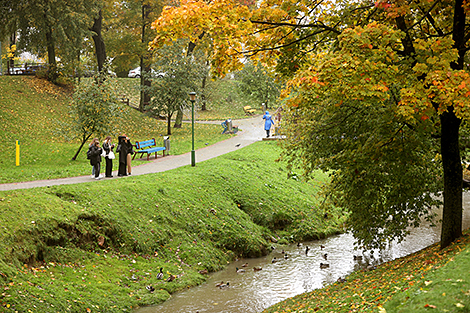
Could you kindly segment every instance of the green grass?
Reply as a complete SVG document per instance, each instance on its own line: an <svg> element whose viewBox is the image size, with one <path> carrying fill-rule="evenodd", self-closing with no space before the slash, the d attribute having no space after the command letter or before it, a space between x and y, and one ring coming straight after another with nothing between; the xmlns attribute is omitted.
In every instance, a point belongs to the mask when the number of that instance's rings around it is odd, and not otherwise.
<svg viewBox="0 0 470 313"><path fill-rule="evenodd" d="M83 312L87 309L103 312L118 312L139 306L158 303L166 299L172 292L204 282L205 277L196 272L203 269L218 271L237 256L252 257L266 254L274 236L282 243L322 237L338 232L346 217L338 210L320 206L321 201L314 196L327 177L321 175L308 183L288 178L284 164L275 161L281 150L274 142L260 142L215 159L167 172L73 185L0 192L0 275L4 283L0 303L12 311L27 312ZM171 274L179 276L172 284L155 279L159 267L164 267L165 279ZM150 284L156 288L156 294L150 294L144 287ZM328 211L332 218L325 220L321 217Z"/></svg>
<svg viewBox="0 0 470 313"><path fill-rule="evenodd" d="M86 158L87 143L75 162L71 160L80 146L79 141L67 142L62 138L54 136L57 125L57 120L64 120L68 118L67 106L70 100L70 93L43 80L30 77L14 77L2 76L0 80L0 131L2 135L3 147L0 151L0 183L6 183L48 179L86 175L90 173L91 166ZM133 109L123 106L125 113L125 121L119 122L117 133L113 134L116 139L118 134L125 133L130 137L132 142L154 138L163 146L163 137L166 133L166 123L146 116ZM220 134L223 129L220 125L195 124L195 148L198 149L225 139L230 135ZM170 154L178 155L191 151L191 124L184 123L182 129L172 129ZM20 166L15 166L16 156L16 139L20 144ZM133 165L145 164L147 159L133 160ZM119 164L114 162L115 170Z"/></svg>
<svg viewBox="0 0 470 313"><path fill-rule="evenodd" d="M262 114L261 103L253 103L243 98L235 92L236 90L235 81L228 79L219 79L215 81L208 81L207 86L207 95L206 110L201 110L200 97L196 104L195 118L198 120L218 120L222 121L229 118L236 119L247 118L243 110L244 106L249 105L258 111L254 114ZM128 78L115 78L116 81L121 94L125 94L129 98L130 102L133 106L138 107L140 94L139 87L140 79ZM191 114L190 110L184 110L185 116L186 121L191 119Z"/></svg>

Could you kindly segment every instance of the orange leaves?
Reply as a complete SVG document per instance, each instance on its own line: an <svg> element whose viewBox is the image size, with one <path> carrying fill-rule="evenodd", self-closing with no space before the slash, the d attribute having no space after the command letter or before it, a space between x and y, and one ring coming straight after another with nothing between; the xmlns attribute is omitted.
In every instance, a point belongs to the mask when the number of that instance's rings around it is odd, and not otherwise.
<svg viewBox="0 0 470 313"><path fill-rule="evenodd" d="M210 57L213 61L214 69L218 75L223 75L229 70L237 69L241 66L241 62L238 57L239 51L243 51L242 40L247 33L251 33L252 27L250 20L251 13L247 7L234 0L216 0L209 3L202 1L194 1L182 0L180 7L165 7L160 17L152 23L152 28L156 29L158 34L150 44L151 47L157 49L166 44L171 44L174 40L183 38L188 39L197 45L202 41L209 39L208 43L213 47L207 51L210 51Z"/></svg>

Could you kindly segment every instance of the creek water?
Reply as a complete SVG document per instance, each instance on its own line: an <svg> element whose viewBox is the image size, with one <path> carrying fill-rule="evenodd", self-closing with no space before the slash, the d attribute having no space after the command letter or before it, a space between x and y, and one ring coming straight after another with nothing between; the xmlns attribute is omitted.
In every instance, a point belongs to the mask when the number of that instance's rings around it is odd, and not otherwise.
<svg viewBox="0 0 470 313"><path fill-rule="evenodd" d="M401 244L393 244L387 250L363 253L354 249L354 239L350 234L346 233L315 241L275 248L268 256L254 259L243 259L232 263L224 270L211 274L204 284L172 295L171 299L160 305L142 308L135 312L140 313L256 313L284 299L325 286L345 277L352 272L370 265L375 265L401 257L420 250L440 240L440 224L435 227L424 226L415 229ZM464 214L463 229L470 227L470 193L464 193ZM229 282L230 287L225 289L216 288L214 284L222 282ZM329 268L320 268L320 263L329 263ZM245 273L237 273L236 268L245 269ZM355 255L363 256L361 260L354 260ZM261 271L254 271L253 267L262 267ZM273 263L273 258L279 261ZM241 265L248 263L245 268ZM309 251L305 252L308 245Z"/></svg>

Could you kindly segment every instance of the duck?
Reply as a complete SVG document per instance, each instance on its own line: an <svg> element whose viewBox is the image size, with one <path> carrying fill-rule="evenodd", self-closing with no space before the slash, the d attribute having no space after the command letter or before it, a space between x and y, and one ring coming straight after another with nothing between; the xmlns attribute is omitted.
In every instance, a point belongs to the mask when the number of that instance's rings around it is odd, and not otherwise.
<svg viewBox="0 0 470 313"><path fill-rule="evenodd" d="M276 263L278 261L275 256L272 260L272 263Z"/></svg>
<svg viewBox="0 0 470 313"><path fill-rule="evenodd" d="M222 281L220 282L215 284L215 287L219 287L225 283Z"/></svg>
<svg viewBox="0 0 470 313"><path fill-rule="evenodd" d="M204 275L208 274L208 270L206 269L198 271L199 274Z"/></svg>
<svg viewBox="0 0 470 313"><path fill-rule="evenodd" d="M320 268L322 269L329 268L330 265L325 263L320 263Z"/></svg>
<svg viewBox="0 0 470 313"><path fill-rule="evenodd" d="M285 254L284 248L281 252L281 254Z"/></svg>
<svg viewBox="0 0 470 313"><path fill-rule="evenodd" d="M307 246L306 245L305 254L307 255L309 250L311 249Z"/></svg>
<svg viewBox="0 0 470 313"><path fill-rule="evenodd" d="M326 247L324 245L320 245L320 249L322 250Z"/></svg>
<svg viewBox="0 0 470 313"><path fill-rule="evenodd" d="M242 263L242 267L247 267L248 265L248 263L244 263L243 265Z"/></svg>
<svg viewBox="0 0 470 313"><path fill-rule="evenodd" d="M285 259L287 260L288 259L288 255L289 254L285 253L284 258Z"/></svg>
<svg viewBox="0 0 470 313"><path fill-rule="evenodd" d="M224 289L229 287L229 282L225 283L227 284L222 284L218 287L221 289Z"/></svg>
<svg viewBox="0 0 470 313"><path fill-rule="evenodd" d="M354 255L353 258L355 260L362 260L363 258L363 256L357 255L359 256Z"/></svg>
<svg viewBox="0 0 470 313"><path fill-rule="evenodd" d="M160 271L157 275L156 278L160 280L163 279L163 269L161 266Z"/></svg>
<svg viewBox="0 0 470 313"><path fill-rule="evenodd" d="M238 273L245 273L245 269L239 269L237 266L236 271Z"/></svg>
<svg viewBox="0 0 470 313"><path fill-rule="evenodd" d="M322 255L325 260L327 260L327 253L326 253Z"/></svg>
<svg viewBox="0 0 470 313"><path fill-rule="evenodd" d="M347 280L340 277L339 277L337 281L339 283L345 283Z"/></svg>
<svg viewBox="0 0 470 313"><path fill-rule="evenodd" d="M260 267L253 267L254 272L255 271L259 271L263 269Z"/></svg>
<svg viewBox="0 0 470 313"><path fill-rule="evenodd" d="M172 275L170 275L166 281L168 282L172 282L175 278L176 280L176 276Z"/></svg>
<svg viewBox="0 0 470 313"><path fill-rule="evenodd" d="M146 289L151 293L152 293L156 290L155 289L153 286L149 285L145 287L147 288Z"/></svg>
<svg viewBox="0 0 470 313"><path fill-rule="evenodd" d="M298 242L297 245L297 247L301 247L302 245L302 243Z"/></svg>

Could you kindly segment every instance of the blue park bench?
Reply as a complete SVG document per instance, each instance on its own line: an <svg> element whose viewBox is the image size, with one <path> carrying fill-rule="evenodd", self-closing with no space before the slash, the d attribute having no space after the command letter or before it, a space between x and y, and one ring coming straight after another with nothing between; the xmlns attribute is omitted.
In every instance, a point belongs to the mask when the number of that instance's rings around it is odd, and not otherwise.
<svg viewBox="0 0 470 313"><path fill-rule="evenodd" d="M141 153L140 157L142 158L143 154L147 154L147 160L149 160L150 155L155 152L155 158L157 158L157 152L162 151L163 151L163 156L165 156L165 152L166 148L164 147L158 147L156 146L156 142L154 138L151 138L153 139L142 141L136 141L135 146L137 150L135 152L133 159L135 158L138 153Z"/></svg>

